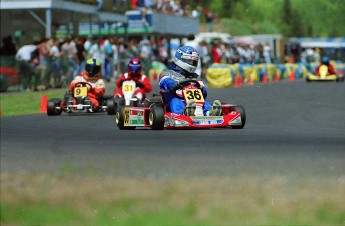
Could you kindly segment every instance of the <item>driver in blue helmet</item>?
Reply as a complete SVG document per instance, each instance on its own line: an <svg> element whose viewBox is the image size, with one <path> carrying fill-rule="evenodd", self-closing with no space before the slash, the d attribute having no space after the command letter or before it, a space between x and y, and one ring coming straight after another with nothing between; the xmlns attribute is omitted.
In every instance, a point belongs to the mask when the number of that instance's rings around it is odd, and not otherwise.
<svg viewBox="0 0 345 226"><path fill-rule="evenodd" d="M159 78L159 86L168 112L172 112L178 114L182 114L190 116L194 116L195 114L196 104L194 100L190 100L187 104L183 99L181 83L190 79L197 80L200 86L203 96L205 100L203 108L203 114L206 116L219 116L221 113L221 103L219 100L215 100L212 106L206 99L207 95L207 91L202 80L198 79L199 75L195 73L198 64L199 58L199 54L193 47L189 46L183 46L178 48L173 59L170 69L165 69L160 73Z"/></svg>

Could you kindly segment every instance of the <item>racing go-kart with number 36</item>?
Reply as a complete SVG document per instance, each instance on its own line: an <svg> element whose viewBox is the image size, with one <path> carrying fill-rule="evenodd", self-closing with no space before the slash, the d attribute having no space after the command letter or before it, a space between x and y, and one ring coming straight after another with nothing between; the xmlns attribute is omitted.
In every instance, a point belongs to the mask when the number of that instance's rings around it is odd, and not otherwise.
<svg viewBox="0 0 345 226"><path fill-rule="evenodd" d="M137 127L150 127L157 130L164 129L187 129L210 128L219 128L230 127L234 129L241 129L245 126L246 118L245 110L243 106L239 105L226 104L222 103L221 108L221 114L218 116L204 116L203 112L204 98L200 89L200 83L196 80L191 79L179 83L183 97L186 102L193 100L196 102L196 107L194 115L190 116L168 112L166 110L162 96L159 94L155 94L150 98L145 98L144 102L137 107L125 106L120 106L116 114L116 120L117 126L121 129L134 129Z"/></svg>

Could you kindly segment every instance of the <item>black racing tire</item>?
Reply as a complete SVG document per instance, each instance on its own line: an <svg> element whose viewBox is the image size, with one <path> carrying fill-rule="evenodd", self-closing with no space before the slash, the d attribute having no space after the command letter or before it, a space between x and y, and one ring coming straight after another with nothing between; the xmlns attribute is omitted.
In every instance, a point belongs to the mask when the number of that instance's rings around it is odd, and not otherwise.
<svg viewBox="0 0 345 226"><path fill-rule="evenodd" d="M119 107L116 113L116 123L119 129L122 130L132 130L136 128L132 126L125 126L125 106L119 106Z"/></svg>
<svg viewBox="0 0 345 226"><path fill-rule="evenodd" d="M125 106L125 99L121 97L117 96L114 98L114 102L115 112L117 112L120 106Z"/></svg>
<svg viewBox="0 0 345 226"><path fill-rule="evenodd" d="M61 99L57 98L53 98L53 99L48 100L47 107L47 115L50 116L61 115L62 111L62 109L61 108L57 109L61 104Z"/></svg>
<svg viewBox="0 0 345 226"><path fill-rule="evenodd" d="M107 101L107 111L108 115L115 115L116 113L115 102L113 98L109 99Z"/></svg>
<svg viewBox="0 0 345 226"><path fill-rule="evenodd" d="M233 111L238 111L240 113L241 117L242 124L240 125L232 125L231 127L234 129L240 129L244 128L246 121L246 115L244 107L240 105L236 105L238 106L234 106L230 108L230 112Z"/></svg>
<svg viewBox="0 0 345 226"><path fill-rule="evenodd" d="M341 77L339 76L336 80L336 82L344 82L344 77L343 76Z"/></svg>
<svg viewBox="0 0 345 226"><path fill-rule="evenodd" d="M154 104L151 108L149 115L149 123L153 131L154 130L163 130L164 128L165 117L164 116L164 108L159 104Z"/></svg>

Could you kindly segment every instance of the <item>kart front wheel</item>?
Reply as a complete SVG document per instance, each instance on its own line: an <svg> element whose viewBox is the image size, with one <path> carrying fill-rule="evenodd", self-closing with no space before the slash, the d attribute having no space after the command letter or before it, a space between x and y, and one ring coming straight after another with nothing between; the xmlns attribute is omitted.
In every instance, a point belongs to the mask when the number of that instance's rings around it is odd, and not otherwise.
<svg viewBox="0 0 345 226"><path fill-rule="evenodd" d="M230 111L236 111L240 113L241 120L242 124L240 125L232 125L231 127L234 129L240 129L244 128L246 121L246 115L244 107L240 105L236 105L238 106L234 106L230 108Z"/></svg>
<svg viewBox="0 0 345 226"><path fill-rule="evenodd" d="M53 98L55 99L48 100L47 107L47 115L50 116L61 115L62 111L62 108L60 106L61 104L61 100L57 98Z"/></svg>
<svg viewBox="0 0 345 226"><path fill-rule="evenodd" d="M109 99L107 101L107 111L108 115L115 115L116 113L115 102L113 98Z"/></svg>
<svg viewBox="0 0 345 226"><path fill-rule="evenodd" d="M122 130L128 130L135 129L135 127L131 126L125 126L125 125L129 119L129 115L126 115L125 108L124 106L120 106L117 111L116 114L116 123L119 129Z"/></svg>
<svg viewBox="0 0 345 226"><path fill-rule="evenodd" d="M163 130L164 128L164 123L165 119L164 114L164 110L162 106L158 104L154 104L151 109L149 115L149 123L152 129L155 130Z"/></svg>

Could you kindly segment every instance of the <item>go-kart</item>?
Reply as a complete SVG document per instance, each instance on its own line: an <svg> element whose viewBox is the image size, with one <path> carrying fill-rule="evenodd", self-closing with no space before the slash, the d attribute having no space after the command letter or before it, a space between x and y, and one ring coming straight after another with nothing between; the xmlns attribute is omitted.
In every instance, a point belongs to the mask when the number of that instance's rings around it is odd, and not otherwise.
<svg viewBox="0 0 345 226"><path fill-rule="evenodd" d="M108 113L112 114L116 114L117 111L120 106L137 106L139 105L139 101L134 95L134 93L136 89L136 82L132 80L125 80L122 85L122 89L123 97L116 96L116 97L108 99L107 102L108 107L109 105L109 109Z"/></svg>
<svg viewBox="0 0 345 226"><path fill-rule="evenodd" d="M107 105L107 100L113 97L109 95L107 97L106 95L98 99L99 104L99 108L95 110L94 108L92 111L92 105L90 100L87 96L88 92L92 90L91 84L84 82L79 82L75 84L73 92L69 90L65 92L63 99L57 98L53 98L47 101L47 116L61 115L63 111L64 112L69 113L78 113L99 112L103 112L107 111L109 115L110 114L114 114L112 107Z"/></svg>
<svg viewBox="0 0 345 226"><path fill-rule="evenodd" d="M186 80L180 83L182 94L185 101L186 102L193 100L196 102L196 108L194 116L188 116L180 114L176 114L171 112L165 112L165 128L169 129L178 128L209 128L226 127L230 127L236 129L242 129L245 125L246 119L246 115L245 110L243 106L239 105L228 104L222 103L221 108L221 114L218 116L204 116L203 109L204 103L205 101L200 88L200 84L197 80L192 79Z"/></svg>
<svg viewBox="0 0 345 226"><path fill-rule="evenodd" d="M319 69L319 75L315 75L311 73L308 73L307 77L306 75L306 80L307 82L316 81L334 81L339 82L344 81L344 75L338 75L334 74L332 75L328 73L328 66L326 65L322 65Z"/></svg>
<svg viewBox="0 0 345 226"><path fill-rule="evenodd" d="M244 107L240 105L224 104L221 105L221 115L217 116L203 116L203 106L205 101L200 88L200 83L196 80L193 79L180 82L181 89L176 92L180 92L186 102L193 99L196 103L195 116L188 116L165 111L166 110L162 96L160 94L156 94L151 98L146 98L142 107L120 106L116 114L116 120L117 126L121 129L134 129L137 127L150 127L153 129L173 129L177 128L182 129L205 128L230 127L236 129L241 129L245 126L246 118Z"/></svg>

